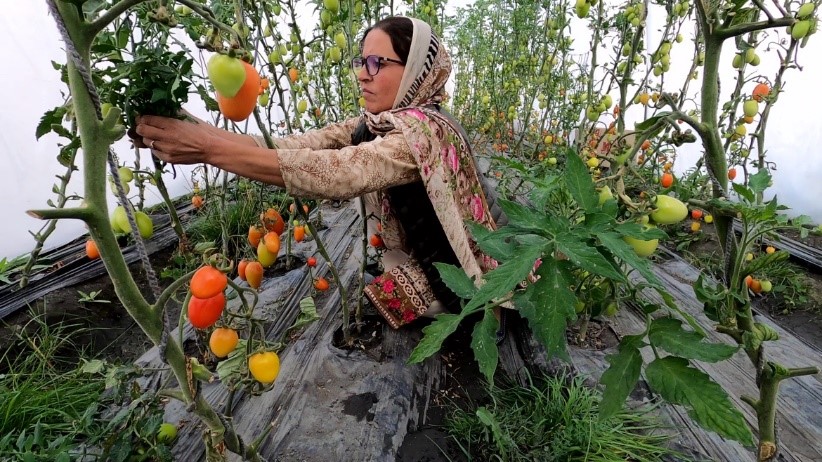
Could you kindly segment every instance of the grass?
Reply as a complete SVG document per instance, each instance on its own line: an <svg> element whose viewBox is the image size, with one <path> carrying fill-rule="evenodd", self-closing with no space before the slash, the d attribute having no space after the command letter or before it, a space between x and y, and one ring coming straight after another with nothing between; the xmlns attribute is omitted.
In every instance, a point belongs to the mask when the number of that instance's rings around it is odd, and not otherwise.
<svg viewBox="0 0 822 462"><path fill-rule="evenodd" d="M89 420L88 410L94 407L104 390L104 382L98 378L82 373L65 358L60 356L60 352L69 349L76 350L67 332L71 326L51 328L41 318L33 317L32 321L17 332L18 342L0 356L0 435L0 461L10 457L26 459L26 454L39 456L28 460L55 460L61 456L66 457L75 440L83 434L78 423Z"/></svg>
<svg viewBox="0 0 822 462"><path fill-rule="evenodd" d="M668 437L654 433L661 428L648 416L647 411L623 411L608 420L600 421L598 417L599 396L597 392L584 386L581 379L547 378L526 387L511 385L490 388L490 404L470 411L459 409L454 410L446 421L447 430L470 460L487 461L589 461L593 462L616 461L659 461L674 453L665 446Z"/></svg>

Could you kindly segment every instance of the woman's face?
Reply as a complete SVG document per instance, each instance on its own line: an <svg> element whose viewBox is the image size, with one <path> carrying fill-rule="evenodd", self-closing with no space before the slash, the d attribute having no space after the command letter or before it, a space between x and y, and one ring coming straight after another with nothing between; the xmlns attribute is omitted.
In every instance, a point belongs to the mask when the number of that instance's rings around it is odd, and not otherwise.
<svg viewBox="0 0 822 462"><path fill-rule="evenodd" d="M403 72L405 67L401 64L383 60L377 75L369 76L365 64L360 70L357 76L360 83L362 94L365 100L365 107L368 112L377 113L391 109L396 98L402 78ZM395 53L389 35L380 29L372 29L364 39L362 54L363 58L372 55L399 60L401 58Z"/></svg>

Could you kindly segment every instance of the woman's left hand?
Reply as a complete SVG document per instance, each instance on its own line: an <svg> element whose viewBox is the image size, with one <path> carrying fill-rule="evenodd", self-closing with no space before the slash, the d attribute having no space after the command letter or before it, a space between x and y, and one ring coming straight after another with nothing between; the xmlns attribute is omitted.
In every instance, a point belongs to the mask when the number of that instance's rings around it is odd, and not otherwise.
<svg viewBox="0 0 822 462"><path fill-rule="evenodd" d="M138 137L132 139L136 147L148 147L159 158L166 162L174 164L186 164L209 163L209 156L220 140L209 128L208 124L203 124L159 116L140 116L137 120L136 133Z"/></svg>

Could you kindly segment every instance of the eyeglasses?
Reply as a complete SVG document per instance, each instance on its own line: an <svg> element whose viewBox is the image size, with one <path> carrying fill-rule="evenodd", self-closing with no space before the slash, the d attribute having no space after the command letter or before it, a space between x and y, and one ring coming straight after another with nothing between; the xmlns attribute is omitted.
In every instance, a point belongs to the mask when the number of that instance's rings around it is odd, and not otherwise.
<svg viewBox="0 0 822 462"><path fill-rule="evenodd" d="M356 57L352 59L352 67L355 72L359 73L364 65L369 76L373 76L377 75L384 62L391 62L404 65L402 61L390 58L374 55L370 55L366 57Z"/></svg>

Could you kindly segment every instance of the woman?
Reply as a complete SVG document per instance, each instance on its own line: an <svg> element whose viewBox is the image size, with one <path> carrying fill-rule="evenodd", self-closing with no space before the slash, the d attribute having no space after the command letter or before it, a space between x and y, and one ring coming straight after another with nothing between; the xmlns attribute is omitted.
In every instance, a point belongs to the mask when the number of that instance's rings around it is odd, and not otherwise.
<svg viewBox="0 0 822 462"><path fill-rule="evenodd" d="M142 139L134 142L151 148L156 156L169 163L207 163L246 177L286 188L291 195L316 198L345 199L361 197L367 209L369 235L379 231L385 247L382 261L385 272L365 288L366 295L394 329L423 315L430 316L445 310L459 311L459 300L441 281L433 263L440 262L461 266L470 277L479 278L496 263L481 254L463 222L469 219L491 230L495 227L466 136L459 125L439 110L452 64L446 51L427 23L406 17L390 17L367 29L360 44L361 56L351 60L365 100L364 115L314 131L275 140L276 150L268 149L259 138L227 132L212 126L153 116L141 117L135 130Z"/></svg>

